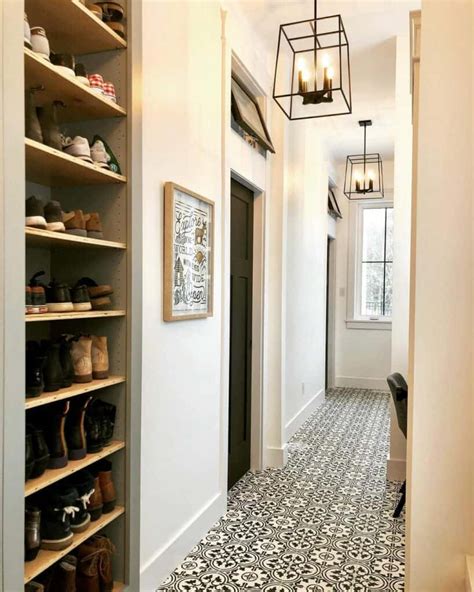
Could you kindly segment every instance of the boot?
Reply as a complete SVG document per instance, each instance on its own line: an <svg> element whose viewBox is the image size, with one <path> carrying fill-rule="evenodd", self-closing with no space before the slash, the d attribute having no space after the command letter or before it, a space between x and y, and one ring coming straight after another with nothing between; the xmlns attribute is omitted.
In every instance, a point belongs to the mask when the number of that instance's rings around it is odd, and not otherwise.
<svg viewBox="0 0 474 592"><path fill-rule="evenodd" d="M93 377L92 374L92 360L91 356L92 346L92 338L87 336L82 336L73 340L71 352L74 368L74 381L77 383L84 383L91 382Z"/></svg>
<svg viewBox="0 0 474 592"><path fill-rule="evenodd" d="M34 459L33 442L31 434L26 433L25 438L25 481L27 481L31 476L34 466Z"/></svg>
<svg viewBox="0 0 474 592"><path fill-rule="evenodd" d="M34 459L34 464L29 478L39 478L45 471L49 462L49 451L44 437L43 430L37 428L31 424L26 425L27 433L31 434Z"/></svg>
<svg viewBox="0 0 474 592"><path fill-rule="evenodd" d="M49 584L48 589L47 587L48 592L77 592L76 584L77 558L72 555L67 555L54 566L54 571L52 579Z"/></svg>
<svg viewBox="0 0 474 592"><path fill-rule="evenodd" d="M94 476L94 490L92 495L90 498L88 507L91 518L92 521L96 521L102 516L103 510L103 501L98 474L98 472L96 469L96 473Z"/></svg>
<svg viewBox="0 0 474 592"><path fill-rule="evenodd" d="M98 465L99 472L98 475L103 501L103 513L108 513L114 510L116 503L116 493L113 481L112 480L112 463L107 460L102 460Z"/></svg>
<svg viewBox="0 0 474 592"><path fill-rule="evenodd" d="M109 403L103 401L99 401L101 408L101 433L102 445L105 447L109 446L112 440L114 431L116 412L116 406Z"/></svg>
<svg viewBox="0 0 474 592"><path fill-rule="evenodd" d="M103 535L95 535L78 547L78 561L77 584L79 590L86 592L111 592L113 589L112 564L112 558L115 548L109 539Z"/></svg>
<svg viewBox="0 0 474 592"><path fill-rule="evenodd" d="M48 469L57 469L65 467L68 461L68 457L67 446L65 436L65 427L66 419L70 406L70 401L61 401L56 403L51 404L44 416L43 424L45 436L50 454Z"/></svg>
<svg viewBox="0 0 474 592"><path fill-rule="evenodd" d="M46 356L36 341L28 341L26 344L26 364L25 368L26 372L26 397L31 398L36 397L42 394L44 390L44 381L43 372L46 361Z"/></svg>
<svg viewBox="0 0 474 592"><path fill-rule="evenodd" d="M50 105L38 108L38 116L43 138L43 143L58 150L62 151L61 133L59 128L58 119L58 110L63 104L59 101L55 101Z"/></svg>
<svg viewBox="0 0 474 592"><path fill-rule="evenodd" d="M86 427L87 449L87 453L94 453L99 452L103 449L102 426L102 408L99 400L94 400L89 406L86 415L85 423Z"/></svg>
<svg viewBox="0 0 474 592"><path fill-rule="evenodd" d="M41 343L43 353L46 357L46 360L43 371L45 387L44 388L45 392L54 392L62 388L64 382L64 378L62 369L60 353L60 344L51 342L44 339Z"/></svg>
<svg viewBox="0 0 474 592"><path fill-rule="evenodd" d="M59 488L50 488L43 498L41 525L41 549L58 551L67 548L71 543L73 539L73 534L71 530L70 518L80 510L75 504L79 494L75 488L66 488L62 486Z"/></svg>
<svg viewBox="0 0 474 592"><path fill-rule="evenodd" d="M34 581L30 581L25 585L24 592L44 592L45 589L43 584Z"/></svg>
<svg viewBox="0 0 474 592"><path fill-rule="evenodd" d="M62 369L63 379L63 388L68 388L72 385L74 378L74 368L71 353L71 343L67 336L63 335L59 340L60 348L60 361Z"/></svg>
<svg viewBox="0 0 474 592"><path fill-rule="evenodd" d="M41 542L40 533L40 525L41 511L36 506L27 506L25 509L25 561L32 561L37 557L40 547Z"/></svg>
<svg viewBox="0 0 474 592"><path fill-rule="evenodd" d="M74 504L80 509L71 519L71 530L75 533L79 533L85 531L89 526L91 519L89 509L92 497L94 493L94 476L88 470L82 470L68 478L66 482L67 485L75 488L78 492L78 496Z"/></svg>
<svg viewBox="0 0 474 592"><path fill-rule="evenodd" d="M106 379L109 375L109 362L107 344L107 336L92 336L92 361L93 379Z"/></svg>
<svg viewBox="0 0 474 592"><path fill-rule="evenodd" d="M38 142L43 142L43 137L39 120L36 108L34 104L34 92L31 88L25 91L25 134L27 138L34 140Z"/></svg>
<svg viewBox="0 0 474 592"><path fill-rule="evenodd" d="M68 458L71 460L80 460L86 457L87 451L87 446L85 429L84 424L86 410L93 396L86 396L77 398L70 402L70 410L67 417L65 430L68 449Z"/></svg>

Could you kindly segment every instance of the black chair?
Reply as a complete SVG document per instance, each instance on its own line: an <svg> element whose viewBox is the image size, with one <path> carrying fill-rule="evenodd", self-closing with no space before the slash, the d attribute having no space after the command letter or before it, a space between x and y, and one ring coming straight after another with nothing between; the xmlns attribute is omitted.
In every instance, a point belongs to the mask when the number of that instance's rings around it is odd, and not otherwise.
<svg viewBox="0 0 474 592"><path fill-rule="evenodd" d="M392 396L396 411L398 423L400 429L406 438L407 436L407 413L408 391L408 387L406 382L402 375L398 373L394 373L387 377L387 382L389 386ZM393 515L394 518L398 518L405 504L406 496L406 482L405 480L400 490L401 497Z"/></svg>

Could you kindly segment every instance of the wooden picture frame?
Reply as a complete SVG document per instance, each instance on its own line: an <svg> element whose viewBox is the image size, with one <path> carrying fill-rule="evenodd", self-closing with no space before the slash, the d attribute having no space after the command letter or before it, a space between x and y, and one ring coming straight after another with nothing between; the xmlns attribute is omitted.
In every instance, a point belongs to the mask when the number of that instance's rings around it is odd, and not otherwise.
<svg viewBox="0 0 474 592"><path fill-rule="evenodd" d="M214 258L214 202L173 182L166 182L164 189L164 248L163 291L163 319L167 322L205 318L213 316Z"/></svg>

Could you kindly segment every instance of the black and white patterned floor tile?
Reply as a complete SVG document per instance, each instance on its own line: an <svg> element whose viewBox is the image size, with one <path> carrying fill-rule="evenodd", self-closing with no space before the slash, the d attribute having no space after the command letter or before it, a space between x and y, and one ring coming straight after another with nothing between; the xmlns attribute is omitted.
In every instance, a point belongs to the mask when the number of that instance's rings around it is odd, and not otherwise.
<svg viewBox="0 0 474 592"><path fill-rule="evenodd" d="M385 393L360 389L338 388L328 391L326 401L294 436L289 445L289 459L286 468L246 474L229 493L228 511L157 590L173 592L341 592L402 591L404 587L404 520L391 518L401 484L386 481L386 462L389 443L389 396Z"/></svg>

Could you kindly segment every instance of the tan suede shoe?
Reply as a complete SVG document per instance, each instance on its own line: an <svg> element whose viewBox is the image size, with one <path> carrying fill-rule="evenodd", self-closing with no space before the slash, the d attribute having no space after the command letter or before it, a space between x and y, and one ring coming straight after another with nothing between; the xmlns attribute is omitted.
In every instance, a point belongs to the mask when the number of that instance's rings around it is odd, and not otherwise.
<svg viewBox="0 0 474 592"><path fill-rule="evenodd" d="M77 383L82 383L91 382L93 378L92 373L92 337L82 336L77 340L73 340L72 343L71 353L74 369L74 381Z"/></svg>
<svg viewBox="0 0 474 592"><path fill-rule="evenodd" d="M109 361L107 345L107 336L92 336L92 350L91 354L92 358L92 371L94 379L103 379L108 378L109 372Z"/></svg>
<svg viewBox="0 0 474 592"><path fill-rule="evenodd" d="M82 210L76 210L69 212L63 212L63 220L65 227L65 232L70 234L87 237L86 223L84 215Z"/></svg>
<svg viewBox="0 0 474 592"><path fill-rule="evenodd" d="M85 225L88 237L93 238L99 239L103 239L103 231L99 215L98 213L90 213L85 215Z"/></svg>

